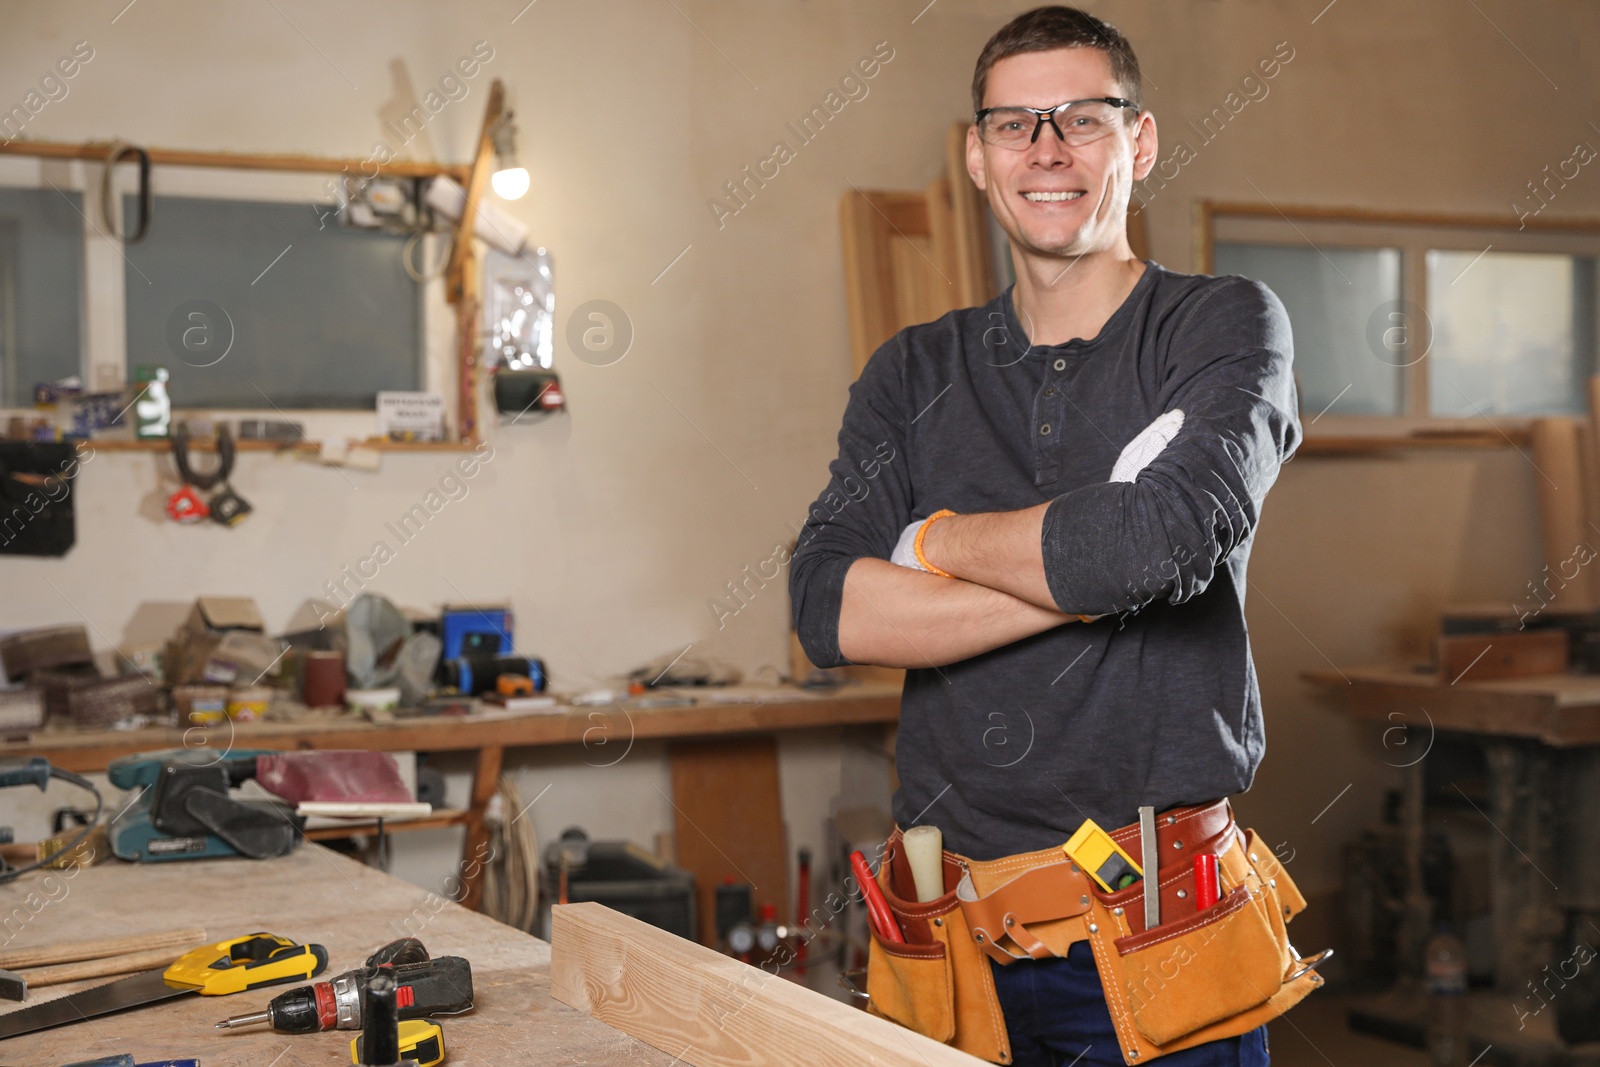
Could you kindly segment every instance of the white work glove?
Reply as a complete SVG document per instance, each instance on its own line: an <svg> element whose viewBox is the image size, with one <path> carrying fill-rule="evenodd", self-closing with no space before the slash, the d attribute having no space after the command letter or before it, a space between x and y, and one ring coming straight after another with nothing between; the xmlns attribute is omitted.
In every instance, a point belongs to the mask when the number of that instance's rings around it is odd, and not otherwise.
<svg viewBox="0 0 1600 1067"><path fill-rule="evenodd" d="M1159 455L1177 434L1184 421L1184 413L1179 409L1174 409L1159 416L1123 449L1114 465L1109 482L1133 482L1141 471Z"/></svg>
<svg viewBox="0 0 1600 1067"><path fill-rule="evenodd" d="M923 558L919 558L917 551L917 539L920 531L929 524L939 519L955 515L953 511L941 510L925 519L912 523L903 530L891 555L890 563L927 573L932 573L947 577L952 576L926 565Z"/></svg>
<svg viewBox="0 0 1600 1067"><path fill-rule="evenodd" d="M924 522L920 520L908 525L901 534L890 557L890 562L899 566L926 572L926 570L917 559L914 546L917 533Z"/></svg>

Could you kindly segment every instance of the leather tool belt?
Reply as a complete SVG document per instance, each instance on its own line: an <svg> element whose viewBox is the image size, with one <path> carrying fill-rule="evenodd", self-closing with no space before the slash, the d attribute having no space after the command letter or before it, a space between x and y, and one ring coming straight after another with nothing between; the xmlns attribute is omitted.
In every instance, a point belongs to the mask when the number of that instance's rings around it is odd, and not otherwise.
<svg viewBox="0 0 1600 1067"><path fill-rule="evenodd" d="M906 942L889 945L872 933L867 972L868 1011L991 1062L1010 1063L1009 1041L989 965L1066 955L1073 942L1089 939L1125 1063L1136 1066L1174 1051L1248 1032L1286 1011L1323 982L1313 969L1329 954L1302 959L1288 940L1286 925L1307 902L1277 859L1252 830L1238 828L1227 800L1171 809L1156 816L1160 870L1126 889L1107 894L1057 847L983 862L944 852L944 895L918 904L898 828L888 840L877 878ZM1196 909L1193 856L1215 854L1221 887L1218 902L1202 910ZM1161 925L1145 930L1143 892L1152 883L1159 885ZM1110 833L1129 856L1143 855L1137 822Z"/></svg>

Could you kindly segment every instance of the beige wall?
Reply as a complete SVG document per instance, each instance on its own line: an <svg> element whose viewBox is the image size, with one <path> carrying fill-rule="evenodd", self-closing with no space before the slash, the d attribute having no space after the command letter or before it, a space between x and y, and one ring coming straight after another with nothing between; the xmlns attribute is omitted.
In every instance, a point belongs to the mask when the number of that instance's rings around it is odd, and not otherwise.
<svg viewBox="0 0 1600 1067"><path fill-rule="evenodd" d="M164 146L364 156L393 104L396 68L425 88L481 38L497 50L486 71L513 86L532 192L510 208L555 255L559 321L580 302L603 297L625 308L637 333L631 353L614 367L588 367L557 343L571 416L496 434L496 459L384 572L375 588L406 606L511 595L521 648L547 657L560 684L582 686L684 646L755 673L785 663L786 594L771 585L719 632L706 600L780 541L822 483L850 372L835 206L847 188L918 188L938 173L944 129L967 111L971 65L985 37L1022 4L822 0L536 3L507 2L214 5L114 1L90 6L9 3L0 48L0 101L10 105L75 40L90 39L97 57L28 130L56 141L119 136ZM1169 267L1189 268L1193 198L1506 213L1526 182L1594 131L1597 8L1571 0L1539 6L1339 0L1312 23L1323 3L1128 0L1091 5L1130 33L1149 73L1148 101L1171 138L1214 105L1282 41L1295 50L1265 99L1251 104L1151 203L1154 255ZM1375 812L1380 789L1394 781L1376 734L1343 723L1297 681L1297 671L1417 652L1430 612L1443 598L1511 598L1536 569L1531 468L1504 449L1381 459L1296 459L1274 493L1257 546L1250 611L1268 712L1269 754L1244 808L1272 839L1294 844L1308 889L1333 885L1337 842ZM149 516L157 493L156 459L102 453L82 472L78 547L63 561L0 560L0 627L86 619L102 645L138 636L147 602L184 602L197 593L251 592L276 627L357 557L446 470L445 456L388 456L379 474L337 473L256 455L242 458L234 484L258 509L239 529L179 528ZM573 821L646 842L670 821L659 752L642 752L602 776L574 761L527 763L525 793L559 782L534 814L541 837ZM863 100L851 104L736 216L717 224L706 203L787 131L880 41L895 50ZM796 844L811 842L839 771L812 743L786 762ZM445 109L419 144L440 160L463 160L482 112L480 88L464 104ZM1600 214L1600 177L1584 172L1549 213ZM443 838L405 862L408 875L437 885L450 858ZM1313 818L1350 782L1354 787L1313 827Z"/></svg>

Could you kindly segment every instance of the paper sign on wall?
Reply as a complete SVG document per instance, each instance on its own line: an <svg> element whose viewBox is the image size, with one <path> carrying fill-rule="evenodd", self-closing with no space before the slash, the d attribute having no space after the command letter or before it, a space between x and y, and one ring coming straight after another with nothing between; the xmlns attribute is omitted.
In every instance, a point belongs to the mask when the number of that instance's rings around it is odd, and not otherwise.
<svg viewBox="0 0 1600 1067"><path fill-rule="evenodd" d="M406 391L378 391L377 396L377 413L379 434L383 437L418 440L442 440L444 436L445 410L444 398L440 394Z"/></svg>

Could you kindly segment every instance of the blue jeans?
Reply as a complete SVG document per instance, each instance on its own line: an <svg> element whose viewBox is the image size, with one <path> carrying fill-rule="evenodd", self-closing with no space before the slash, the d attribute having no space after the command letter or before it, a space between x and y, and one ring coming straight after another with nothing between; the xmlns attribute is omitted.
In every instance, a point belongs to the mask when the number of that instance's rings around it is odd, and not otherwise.
<svg viewBox="0 0 1600 1067"><path fill-rule="evenodd" d="M1011 1067L1124 1067L1124 1061L1106 1003L1089 942L1082 940L1072 944L1067 957L1019 961L1003 967L991 962L998 997L1005 1019L1012 1052ZM1166 1055L1153 1062L1162 1067L1267 1067L1269 1060L1266 1025L1242 1035L1208 1043Z"/></svg>

